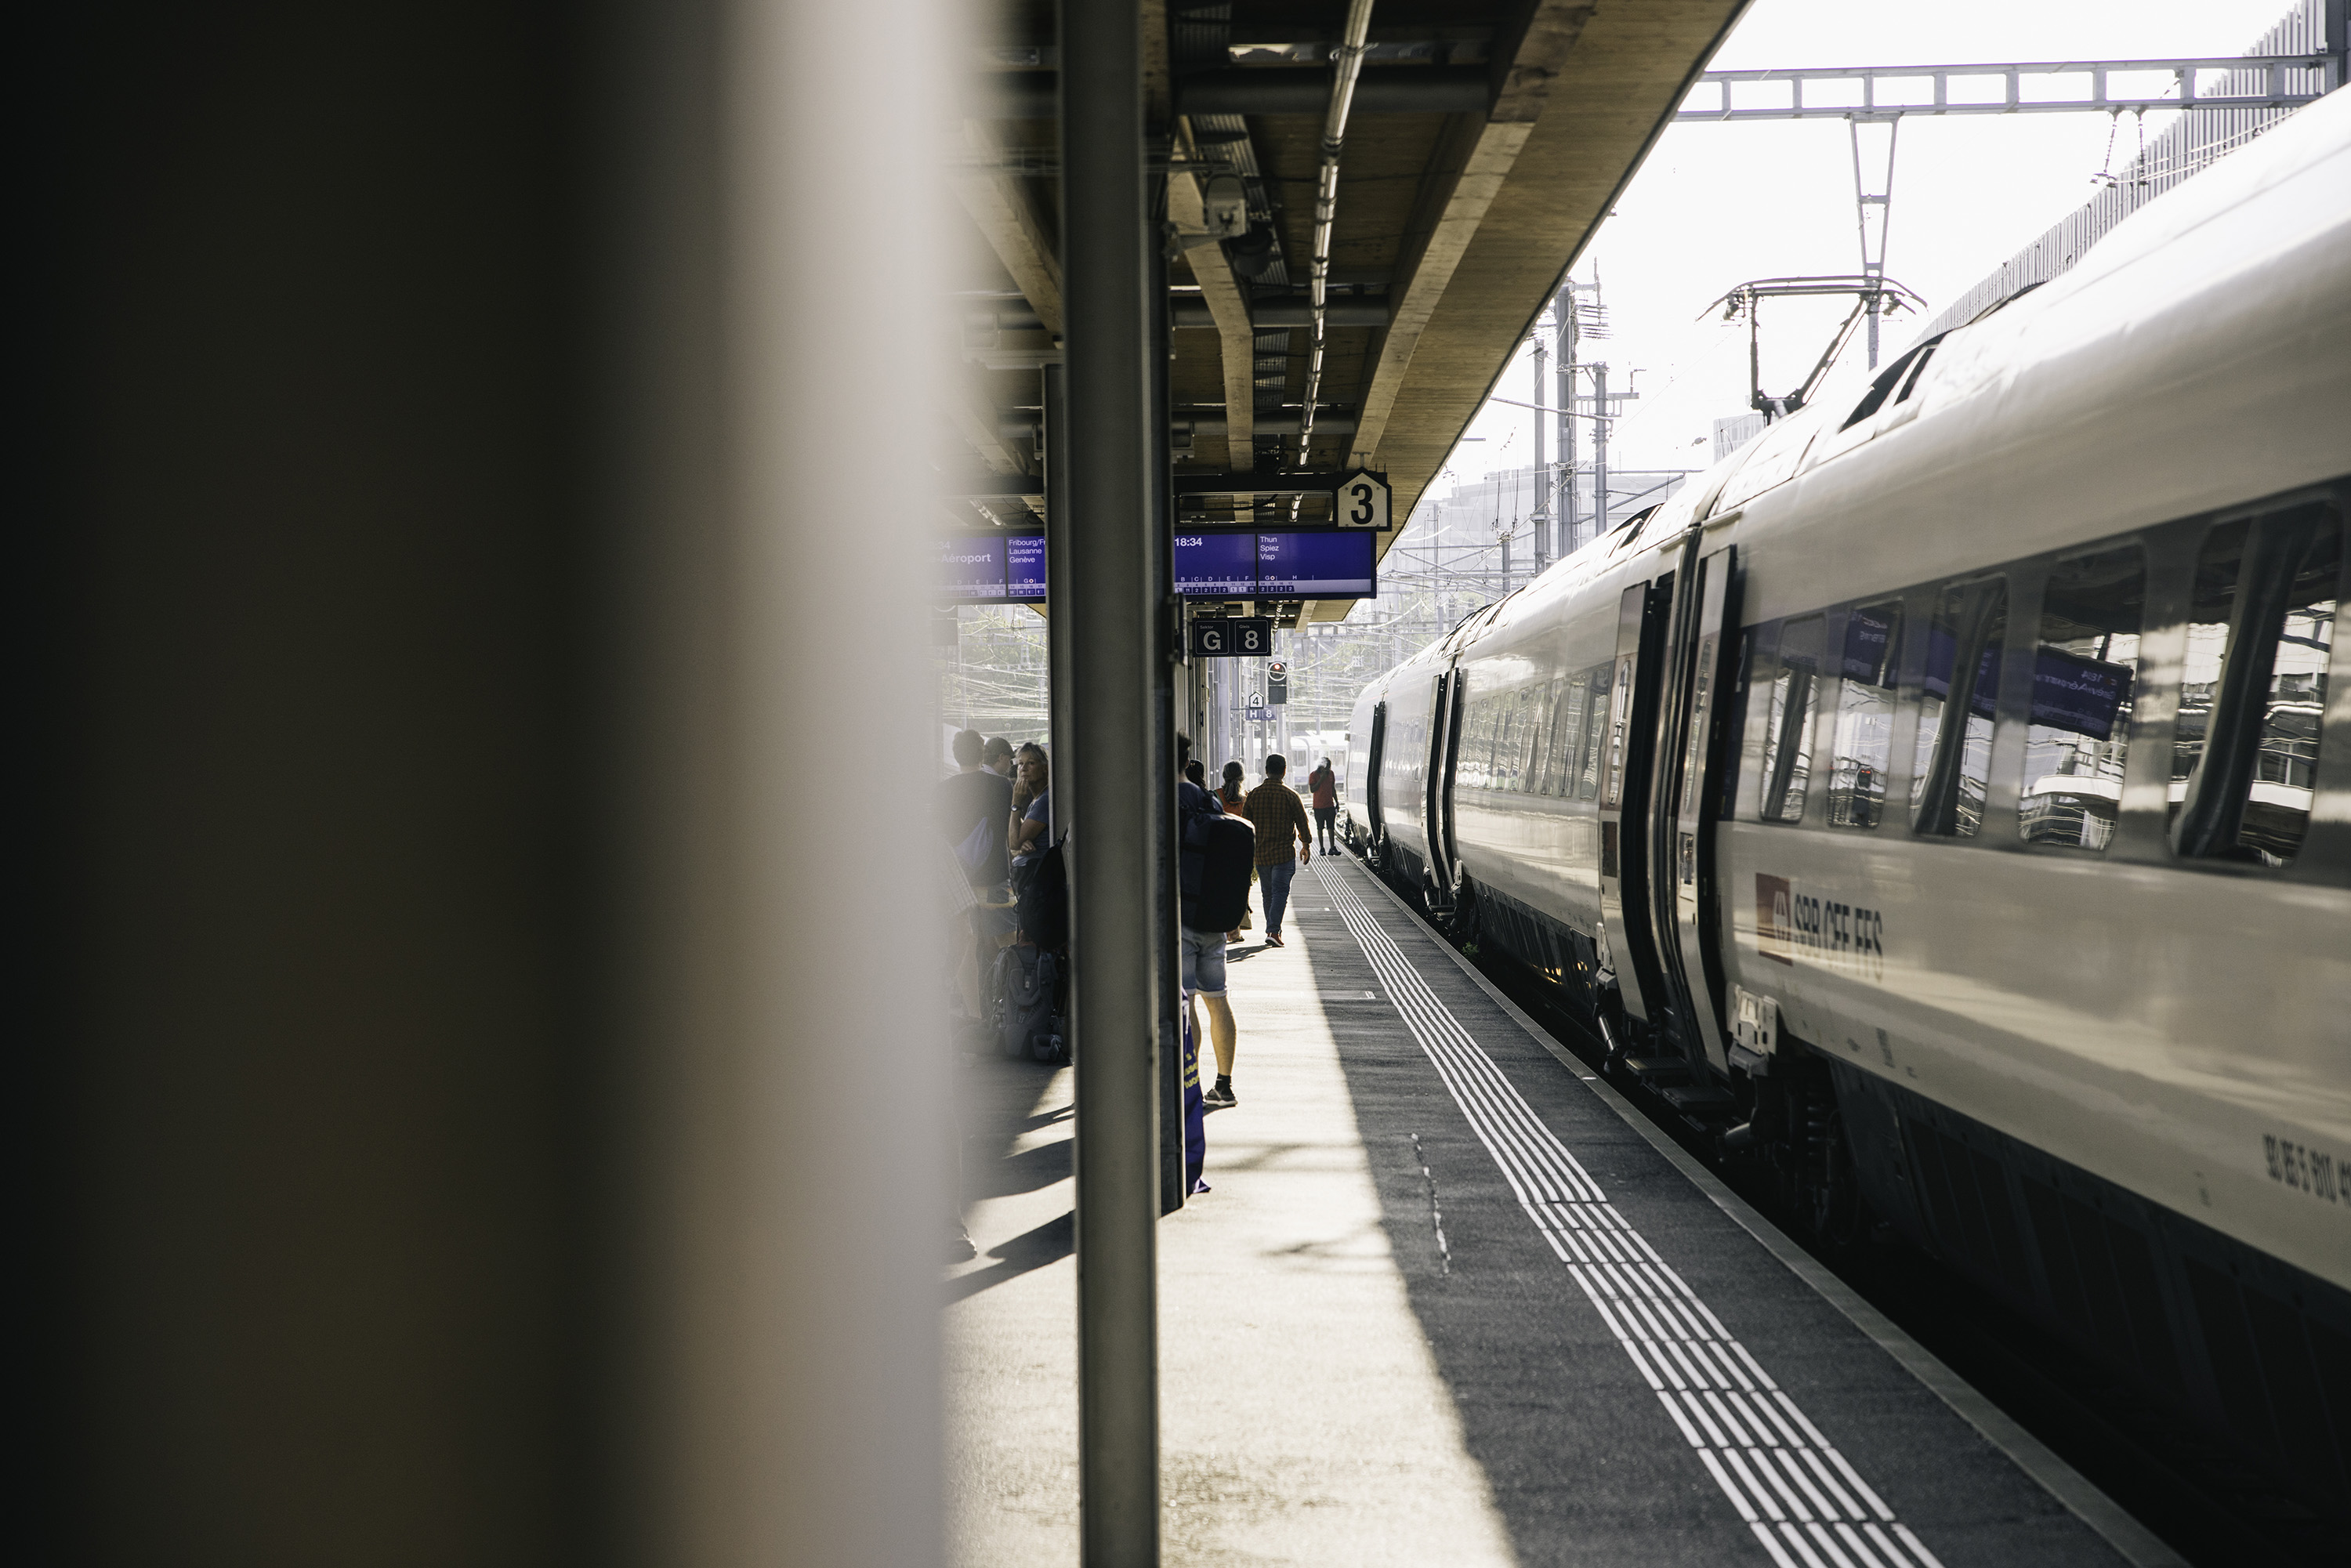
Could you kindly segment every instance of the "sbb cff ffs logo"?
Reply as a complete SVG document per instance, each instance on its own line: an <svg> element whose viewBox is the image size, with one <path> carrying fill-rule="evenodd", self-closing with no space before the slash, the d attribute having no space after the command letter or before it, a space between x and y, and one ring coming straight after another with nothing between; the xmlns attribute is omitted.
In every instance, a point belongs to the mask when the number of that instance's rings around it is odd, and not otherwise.
<svg viewBox="0 0 2351 1568"><path fill-rule="evenodd" d="M1273 644L1273 624L1270 617L1222 617L1196 620L1189 624L1188 652L1195 657L1260 657L1270 653Z"/></svg>

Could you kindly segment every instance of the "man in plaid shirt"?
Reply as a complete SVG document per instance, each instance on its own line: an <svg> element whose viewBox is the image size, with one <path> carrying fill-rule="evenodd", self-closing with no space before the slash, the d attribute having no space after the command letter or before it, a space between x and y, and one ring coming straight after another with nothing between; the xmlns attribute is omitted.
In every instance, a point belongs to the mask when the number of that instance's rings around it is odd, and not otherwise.
<svg viewBox="0 0 2351 1568"><path fill-rule="evenodd" d="M1268 946L1285 946L1280 932L1291 880L1299 865L1311 859L1314 834L1299 794L1281 781L1287 768L1287 757L1274 753L1266 758L1264 781L1243 799L1242 810L1256 827L1256 870L1265 895ZM1290 854L1293 842L1299 847L1295 860Z"/></svg>

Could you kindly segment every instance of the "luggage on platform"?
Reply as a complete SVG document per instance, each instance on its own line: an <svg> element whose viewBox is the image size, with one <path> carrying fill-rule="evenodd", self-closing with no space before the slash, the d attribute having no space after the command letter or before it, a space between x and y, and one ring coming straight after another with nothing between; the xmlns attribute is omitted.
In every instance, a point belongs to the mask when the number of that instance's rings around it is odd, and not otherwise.
<svg viewBox="0 0 2351 1568"><path fill-rule="evenodd" d="M999 1047L1008 1058L1028 1057L1041 1061L1059 1060L1066 1056L1065 1037L1059 1016L1060 961L1053 954L1034 946L1017 944L1004 948L996 958L993 988Z"/></svg>

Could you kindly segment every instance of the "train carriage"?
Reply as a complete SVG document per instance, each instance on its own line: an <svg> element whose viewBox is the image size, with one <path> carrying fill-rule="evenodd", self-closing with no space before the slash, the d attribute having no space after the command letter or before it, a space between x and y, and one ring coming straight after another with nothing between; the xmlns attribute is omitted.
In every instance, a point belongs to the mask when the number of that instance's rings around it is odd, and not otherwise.
<svg viewBox="0 0 2351 1568"><path fill-rule="evenodd" d="M1590 545L1366 688L1352 721L1350 831L1374 865L1458 938L1510 954L1608 1041L1614 1062L1782 1178L1792 1201L1833 1239L1876 1216L2152 1392L2228 1429L2321 1497L2351 1495L2351 670L2335 632L2351 499L2351 98L2327 99L2131 218L2064 276L1893 361L1858 399L1803 409L1648 513Z"/></svg>

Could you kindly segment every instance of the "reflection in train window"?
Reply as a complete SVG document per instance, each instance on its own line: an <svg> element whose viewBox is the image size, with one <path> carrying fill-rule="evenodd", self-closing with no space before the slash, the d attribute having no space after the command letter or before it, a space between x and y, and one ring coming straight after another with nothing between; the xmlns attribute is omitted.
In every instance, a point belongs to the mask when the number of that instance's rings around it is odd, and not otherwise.
<svg viewBox="0 0 2351 1568"><path fill-rule="evenodd" d="M1549 685L1547 701L1550 716L1541 748L1541 762L1537 781L1537 793L1557 797L1566 792L1568 733L1575 722L1574 688L1566 677L1555 677Z"/></svg>
<svg viewBox="0 0 2351 1568"><path fill-rule="evenodd" d="M2057 563L2047 583L2035 657L2019 827L2028 842L2105 849L2112 837L2119 810L2145 606L2144 552L2132 545Z"/></svg>
<svg viewBox="0 0 2351 1568"><path fill-rule="evenodd" d="M1578 800L1594 800L1598 792L1603 742L1608 711L1609 690L1614 670L1613 664L1603 664L1586 671L1578 682L1583 694L1583 725L1581 748L1576 767L1575 793Z"/></svg>
<svg viewBox="0 0 2351 1568"><path fill-rule="evenodd" d="M1602 711L1605 713L1604 807L1614 810L1621 807L1625 783L1625 748L1633 692L1634 655L1625 653L1615 660L1612 667L1611 686Z"/></svg>
<svg viewBox="0 0 2351 1568"><path fill-rule="evenodd" d="M1534 792L1538 787L1536 771L1541 760L1549 719L1548 690L1543 685L1528 687L1521 699L1525 706L1526 721L1520 747L1520 773L1514 787L1521 792Z"/></svg>
<svg viewBox="0 0 2351 1568"><path fill-rule="evenodd" d="M1770 690L1769 718L1761 766L1763 787L1759 816L1765 821L1799 821L1802 819L1811 763L1811 733L1824 653L1824 618L1815 615L1786 622L1781 630L1776 669Z"/></svg>
<svg viewBox="0 0 2351 1568"><path fill-rule="evenodd" d="M1896 665L1902 608L1899 600L1854 609L1845 619L1839 672L1841 675L1828 799L1828 821L1834 825L1873 830L1882 821L1886 773L1890 762Z"/></svg>
<svg viewBox="0 0 2351 1568"><path fill-rule="evenodd" d="M1457 745L1456 789L1485 789L1490 767L1493 740L1491 730L1492 705L1490 696L1475 689L1474 684L1466 701L1462 730Z"/></svg>
<svg viewBox="0 0 2351 1568"><path fill-rule="evenodd" d="M2307 831L2343 561L2342 520L2336 505L2324 500L2215 528L2206 538L2196 575L2172 769L2173 842L2181 856L2237 859L2282 867L2294 857Z"/></svg>
<svg viewBox="0 0 2351 1568"><path fill-rule="evenodd" d="M1526 768L1526 787L1531 795L1549 795L1552 790L1552 727L1559 723L1559 683L1555 680L1535 687L1535 733L1533 737L1533 758Z"/></svg>
<svg viewBox="0 0 2351 1568"><path fill-rule="evenodd" d="M1498 743L1495 747L1491 787L1510 791L1518 787L1518 753L1522 748L1524 691L1519 691L1504 695L1499 703L1500 717Z"/></svg>
<svg viewBox="0 0 2351 1568"><path fill-rule="evenodd" d="M1984 808L2006 620L2005 579L1993 578L1946 587L1939 594L1928 627L1911 794L1917 832L1970 838L1980 831Z"/></svg>

